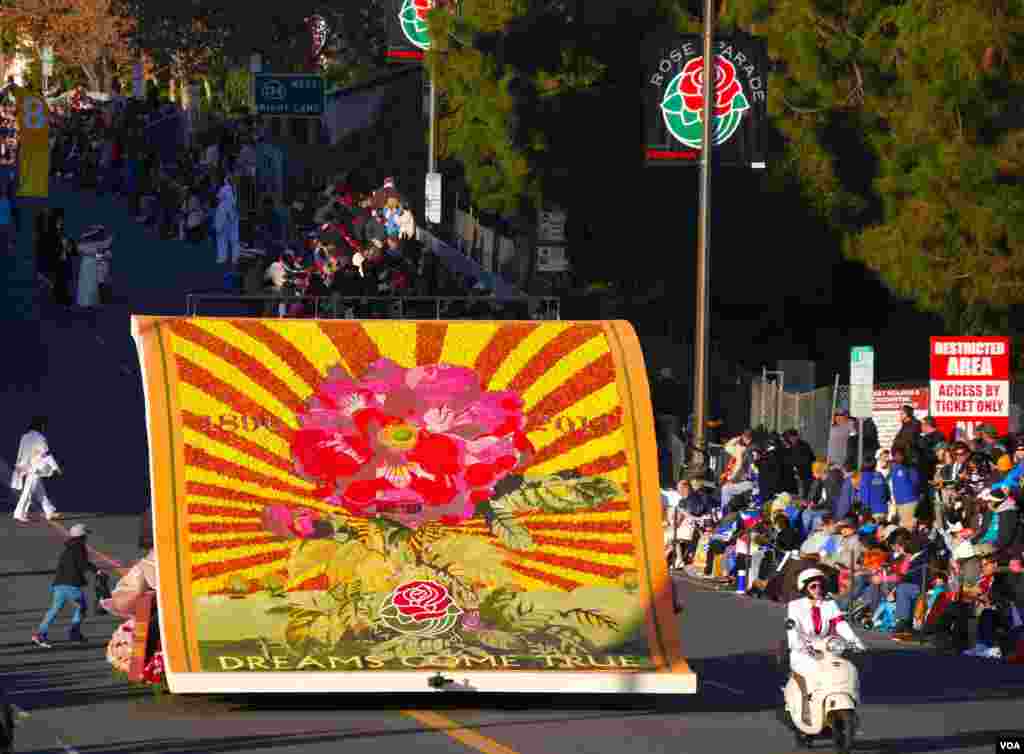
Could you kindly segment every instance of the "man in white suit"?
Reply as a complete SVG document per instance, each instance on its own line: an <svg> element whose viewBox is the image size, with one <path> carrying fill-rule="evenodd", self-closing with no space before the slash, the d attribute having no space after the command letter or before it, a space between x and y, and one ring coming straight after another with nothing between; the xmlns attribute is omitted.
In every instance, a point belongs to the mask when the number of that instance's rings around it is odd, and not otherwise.
<svg viewBox="0 0 1024 754"><path fill-rule="evenodd" d="M810 711L807 702L808 686L804 676L813 672L817 665L818 659L800 638L797 629L809 638L820 638L837 634L863 652L864 645L847 622L845 616L835 601L827 594L825 574L816 568L805 569L798 577L797 584L801 597L788 603L787 618L795 621L796 627L787 631L790 669L803 693L804 703L802 713L805 723L810 723Z"/></svg>
<svg viewBox="0 0 1024 754"><path fill-rule="evenodd" d="M46 417L36 417L20 440L18 453L11 481L11 489L21 492L13 517L20 522L28 522L28 511L34 499L39 501L48 520L61 517L49 499L42 479L61 472L50 451L44 433L47 422Z"/></svg>

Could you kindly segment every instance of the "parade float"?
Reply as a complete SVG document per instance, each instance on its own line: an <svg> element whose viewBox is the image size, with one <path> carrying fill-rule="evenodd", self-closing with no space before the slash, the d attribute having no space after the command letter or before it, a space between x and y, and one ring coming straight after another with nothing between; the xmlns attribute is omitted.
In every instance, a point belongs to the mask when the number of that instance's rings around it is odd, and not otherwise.
<svg viewBox="0 0 1024 754"><path fill-rule="evenodd" d="M682 655L663 548L653 419L642 353L632 328L626 322L384 321L132 317L145 385L157 568L156 620L160 641L135 636L138 672L152 661L145 648L160 647L161 668L171 693L427 691L447 685L486 692L595 692L694 693L697 681Z"/></svg>

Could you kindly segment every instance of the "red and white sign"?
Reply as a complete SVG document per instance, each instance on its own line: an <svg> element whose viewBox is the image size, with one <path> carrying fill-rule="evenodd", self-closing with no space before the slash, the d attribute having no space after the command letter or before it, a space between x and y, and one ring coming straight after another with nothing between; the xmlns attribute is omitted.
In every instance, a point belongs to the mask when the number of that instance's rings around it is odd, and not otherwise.
<svg viewBox="0 0 1024 754"><path fill-rule="evenodd" d="M895 389L874 389L873 394L872 416L877 429L879 446L886 449L891 448L892 442L901 427L900 417L902 406L907 405L912 406L916 417L922 419L929 413L929 388L921 386Z"/></svg>
<svg viewBox="0 0 1024 754"><path fill-rule="evenodd" d="M992 424L1000 435L1009 433L1009 411L1010 343L1008 337L932 337L930 356L930 412L936 418L939 430L950 439L973 439L977 425L985 423Z"/></svg>

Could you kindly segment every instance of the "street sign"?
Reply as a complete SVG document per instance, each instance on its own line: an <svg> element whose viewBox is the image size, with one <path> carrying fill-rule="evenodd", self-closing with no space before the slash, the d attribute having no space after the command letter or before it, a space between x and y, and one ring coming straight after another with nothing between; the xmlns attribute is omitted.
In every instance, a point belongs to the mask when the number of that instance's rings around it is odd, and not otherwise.
<svg viewBox="0 0 1024 754"><path fill-rule="evenodd" d="M258 74L253 74L254 96L255 105L257 114L296 117L322 117L325 111L325 87L323 77L313 74Z"/></svg>
<svg viewBox="0 0 1024 754"><path fill-rule="evenodd" d="M863 419L872 417L873 405L874 367L874 352L871 346L860 346L851 349L850 396L850 415L855 418Z"/></svg>
<svg viewBox="0 0 1024 754"><path fill-rule="evenodd" d="M440 223L442 218L442 178L440 173L428 173L426 177L426 185L425 189L426 203L426 218L428 222L436 224Z"/></svg>
<svg viewBox="0 0 1024 754"><path fill-rule="evenodd" d="M51 76L54 62L54 55L52 47L47 46L42 48L41 53L41 59L42 75L47 78Z"/></svg>

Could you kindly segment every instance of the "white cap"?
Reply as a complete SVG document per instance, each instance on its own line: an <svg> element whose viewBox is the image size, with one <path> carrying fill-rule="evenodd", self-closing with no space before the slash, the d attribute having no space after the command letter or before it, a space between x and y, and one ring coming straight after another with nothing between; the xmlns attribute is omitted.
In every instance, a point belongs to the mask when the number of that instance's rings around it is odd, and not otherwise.
<svg viewBox="0 0 1024 754"><path fill-rule="evenodd" d="M808 581L817 578L825 579L825 576L823 572L816 568L809 568L800 573L797 580L797 585L798 591L803 591Z"/></svg>
<svg viewBox="0 0 1024 754"><path fill-rule="evenodd" d="M91 533L91 530L82 524L75 524L69 529L69 538L79 538Z"/></svg>

